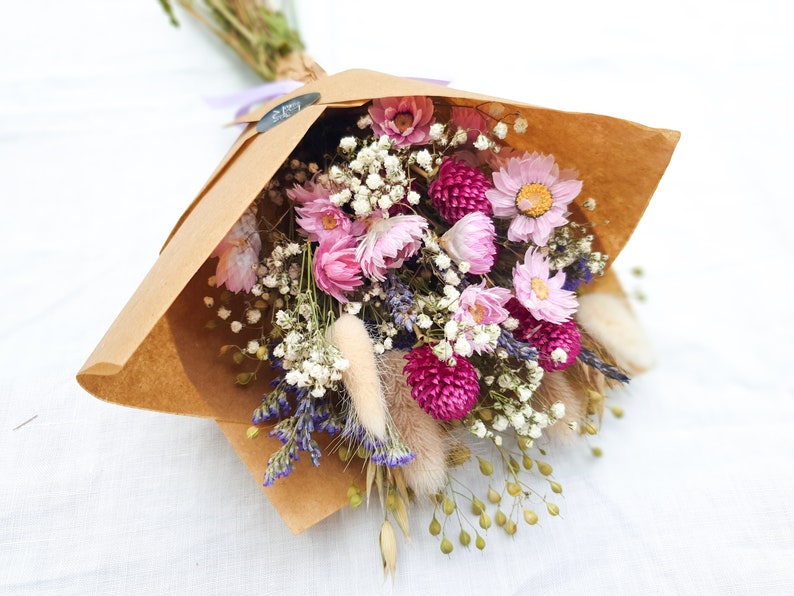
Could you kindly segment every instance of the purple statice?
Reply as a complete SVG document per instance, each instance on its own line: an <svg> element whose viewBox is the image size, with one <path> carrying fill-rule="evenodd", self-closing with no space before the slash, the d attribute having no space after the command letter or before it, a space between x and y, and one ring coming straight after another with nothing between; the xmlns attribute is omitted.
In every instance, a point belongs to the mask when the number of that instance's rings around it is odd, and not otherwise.
<svg viewBox="0 0 794 596"><path fill-rule="evenodd" d="M386 276L384 285L387 295L387 301L392 319L396 326L404 328L407 332L412 332L416 321L416 315L412 311L414 304L414 295L407 284L394 274L390 273Z"/></svg>
<svg viewBox="0 0 794 596"><path fill-rule="evenodd" d="M582 256L573 263L564 269L566 280L562 289L570 291L575 291L581 283L588 284L593 278L593 274L588 266L588 257Z"/></svg>
<svg viewBox="0 0 794 596"><path fill-rule="evenodd" d="M578 359L602 373L606 377L622 383L627 383L631 380L625 373L615 366L607 364L600 360L592 351L582 348L578 356Z"/></svg>

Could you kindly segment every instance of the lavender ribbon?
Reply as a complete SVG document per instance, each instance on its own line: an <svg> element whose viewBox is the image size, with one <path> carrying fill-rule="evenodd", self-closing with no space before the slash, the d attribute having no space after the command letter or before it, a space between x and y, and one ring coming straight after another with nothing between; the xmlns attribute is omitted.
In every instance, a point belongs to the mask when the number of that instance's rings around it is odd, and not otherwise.
<svg viewBox="0 0 794 596"><path fill-rule="evenodd" d="M254 87L235 93L223 96L205 98L206 103L212 108L221 109L237 107L234 118L238 118L249 112L253 106L276 98L302 87L305 83L289 79L283 79ZM446 86L450 82L444 80L415 77L408 77L414 80Z"/></svg>
<svg viewBox="0 0 794 596"><path fill-rule="evenodd" d="M204 98L208 105L213 108L238 108L235 113L235 118L238 118L249 112L254 105L271 100L288 93L304 85L304 83L293 80L285 79L264 84L232 94L218 97Z"/></svg>

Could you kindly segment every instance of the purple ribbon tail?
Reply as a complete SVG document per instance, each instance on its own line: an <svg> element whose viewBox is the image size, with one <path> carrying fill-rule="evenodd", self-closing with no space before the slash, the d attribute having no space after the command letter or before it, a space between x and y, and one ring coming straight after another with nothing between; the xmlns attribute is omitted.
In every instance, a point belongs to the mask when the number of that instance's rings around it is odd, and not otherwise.
<svg viewBox="0 0 794 596"><path fill-rule="evenodd" d="M212 108L217 109L236 108L235 118L239 118L250 111L253 106L271 100L295 90L304 85L304 83L288 79L283 79L254 87L228 95L205 98L205 102ZM444 80L416 77L409 77L414 80L446 86L450 82Z"/></svg>
<svg viewBox="0 0 794 596"><path fill-rule="evenodd" d="M212 108L222 109L223 108L236 108L235 117L239 117L249 112L251 108L257 104L262 103L288 93L304 85L304 84L298 81L285 79L264 84L229 95L205 98L206 103Z"/></svg>

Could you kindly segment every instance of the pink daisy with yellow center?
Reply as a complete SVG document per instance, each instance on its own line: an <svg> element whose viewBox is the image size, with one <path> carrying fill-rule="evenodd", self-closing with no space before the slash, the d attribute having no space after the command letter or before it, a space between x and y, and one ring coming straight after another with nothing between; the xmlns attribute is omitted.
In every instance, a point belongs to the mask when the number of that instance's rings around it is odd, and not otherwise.
<svg viewBox="0 0 794 596"><path fill-rule="evenodd" d="M559 324L569 319L575 312L579 305L574 292L562 289L566 279L564 272L559 271L552 277L548 262L544 256L533 247L526 252L524 262L516 265L513 270L513 282L516 298L530 313L534 318L552 323Z"/></svg>
<svg viewBox="0 0 794 596"><path fill-rule="evenodd" d="M545 246L555 228L566 223L568 214L567 207L579 193L582 187L582 182L572 178L576 174L571 170L560 171L552 155L534 154L525 153L522 157L513 157L493 175L494 189L487 190L485 194L492 204L494 216L499 218L512 219L507 234L509 241L526 242L530 240L538 246Z"/></svg>

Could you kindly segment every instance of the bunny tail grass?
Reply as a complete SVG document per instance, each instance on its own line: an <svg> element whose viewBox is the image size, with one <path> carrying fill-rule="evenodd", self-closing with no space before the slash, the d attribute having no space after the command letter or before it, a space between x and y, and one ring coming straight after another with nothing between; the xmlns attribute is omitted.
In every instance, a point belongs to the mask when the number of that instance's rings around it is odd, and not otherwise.
<svg viewBox="0 0 794 596"><path fill-rule="evenodd" d="M613 356L615 365L632 375L641 373L652 367L655 359L651 345L625 298L618 295L601 292L594 292L580 296L576 319L585 332L605 348Z"/></svg>
<svg viewBox="0 0 794 596"><path fill-rule="evenodd" d="M406 381L403 372L405 352L395 350L386 352L381 359L381 377L391 417L403 441L416 456L413 460L402 468L406 483L418 494L433 494L442 489L446 481L446 467L447 452L444 439L445 433L439 423L423 410L412 396L410 388Z"/></svg>
<svg viewBox="0 0 794 596"><path fill-rule="evenodd" d="M326 333L327 340L339 349L343 357L349 361L349 366L341 375L359 422L363 427L379 440L386 440L387 410L381 387L373 343L362 320L350 314L343 314L329 327Z"/></svg>

